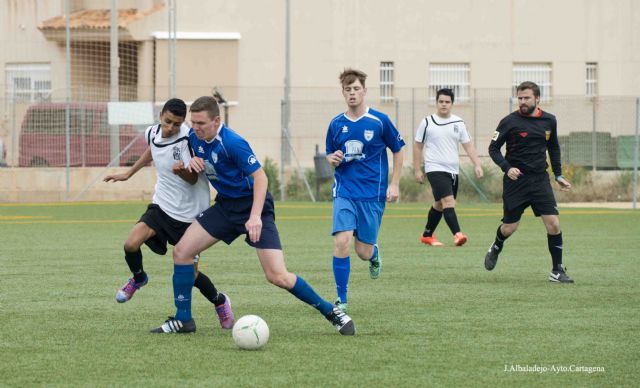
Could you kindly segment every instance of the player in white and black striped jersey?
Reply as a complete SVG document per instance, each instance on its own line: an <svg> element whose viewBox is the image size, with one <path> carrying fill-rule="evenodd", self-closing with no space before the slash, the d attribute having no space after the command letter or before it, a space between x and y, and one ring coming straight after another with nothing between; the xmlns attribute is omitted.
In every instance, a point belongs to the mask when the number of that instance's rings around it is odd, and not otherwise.
<svg viewBox="0 0 640 388"><path fill-rule="evenodd" d="M155 254L165 255L167 251L167 243L175 245L198 214L210 206L210 191L208 181L187 169L192 153L188 140L189 126L185 124L186 105L181 99L170 99L165 104L160 114L160 124L149 126L145 132L145 139L149 147L127 172L107 176L103 181L126 181L144 166L153 161L156 168L157 179L152 202L131 231L124 245L125 259L133 275L128 281L116 294L117 302L124 303L131 299L136 291L148 283L148 277L143 268L141 247L144 242ZM230 329L234 321L229 299L225 294L219 293L210 279L203 273L197 271L197 260L194 286L214 305L223 328Z"/></svg>
<svg viewBox="0 0 640 388"><path fill-rule="evenodd" d="M454 245L461 246L467 241L468 237L461 231L455 211L455 207L458 188L459 164L459 143L472 160L476 177L481 178L483 174L480 160L472 143L464 122L461 118L451 113L454 97L453 90L444 88L436 92L437 113L424 118L416 131L413 154L416 181L420 184L424 183L425 172L432 189L435 202L430 209L424 231L420 239L424 244L432 246L443 246L441 242L436 239L434 232L443 216L454 238Z"/></svg>

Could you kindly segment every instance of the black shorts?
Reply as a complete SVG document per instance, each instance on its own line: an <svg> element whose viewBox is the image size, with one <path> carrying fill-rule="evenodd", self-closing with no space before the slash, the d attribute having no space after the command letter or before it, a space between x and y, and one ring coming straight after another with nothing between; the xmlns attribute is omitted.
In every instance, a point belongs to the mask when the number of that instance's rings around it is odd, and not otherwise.
<svg viewBox="0 0 640 388"><path fill-rule="evenodd" d="M456 198L458 189L458 176L459 175L441 171L436 171L432 172L429 172L426 174L432 189L432 191L435 201L438 201L443 198L449 196L453 195L454 198Z"/></svg>
<svg viewBox="0 0 640 388"><path fill-rule="evenodd" d="M518 222L526 208L531 206L535 216L548 215L558 215L557 203L550 183L548 173L542 174L525 174L519 177L516 181L512 180L505 174L503 178L503 222L508 224Z"/></svg>
<svg viewBox="0 0 640 388"><path fill-rule="evenodd" d="M175 246L191 223L182 222L174 219L168 215L156 204L149 204L146 212L140 217L139 222L143 222L150 228L157 234L144 242L154 253L161 255L165 255L167 251L167 243Z"/></svg>
<svg viewBox="0 0 640 388"><path fill-rule="evenodd" d="M248 233L246 229L245 224L249 218L253 202L253 196L237 198L221 198L218 194L214 205L199 215L196 219L201 226L213 237L223 241L227 244L231 244L238 236L244 234L246 243L253 247L263 249L282 249L278 231L275 222L275 216L273 199L270 193L267 193L261 217L262 221L262 228L260 240L254 243L249 240Z"/></svg>

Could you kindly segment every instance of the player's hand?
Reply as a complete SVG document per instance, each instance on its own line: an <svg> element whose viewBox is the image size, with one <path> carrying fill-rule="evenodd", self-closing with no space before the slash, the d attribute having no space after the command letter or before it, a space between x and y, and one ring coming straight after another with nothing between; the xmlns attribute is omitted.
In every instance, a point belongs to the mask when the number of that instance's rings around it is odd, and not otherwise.
<svg viewBox="0 0 640 388"><path fill-rule="evenodd" d="M513 167L508 170L507 175L509 178L515 181L521 176L523 175L521 171L517 168Z"/></svg>
<svg viewBox="0 0 640 388"><path fill-rule="evenodd" d="M562 191L570 191L571 187L572 187L569 181L567 181L564 177L560 177L555 181L559 184L561 192Z"/></svg>
<svg viewBox="0 0 640 388"><path fill-rule="evenodd" d="M202 158L198 157L193 157L189 162L187 169L198 174L204 171L205 167L204 161Z"/></svg>
<svg viewBox="0 0 640 388"><path fill-rule="evenodd" d="M245 227L247 231L249 236L249 240L254 243L258 242L260 240L262 225L262 221L260 216L251 216L245 224Z"/></svg>
<svg viewBox="0 0 640 388"><path fill-rule="evenodd" d="M115 174L106 176L103 180L105 182L110 182L125 181L129 179L129 175L126 173L123 173L119 174Z"/></svg>
<svg viewBox="0 0 640 388"><path fill-rule="evenodd" d="M387 197L386 195L387 202L394 202L398 200L399 196L399 186L396 184L390 184L387 191Z"/></svg>
<svg viewBox="0 0 640 388"><path fill-rule="evenodd" d="M424 173L420 170L416 170L415 173L415 178L417 183L422 184L424 183Z"/></svg>
<svg viewBox="0 0 640 388"><path fill-rule="evenodd" d="M333 153L327 156L326 158L329 163L333 166L335 167L339 165L342 161L344 157L344 153L340 150L338 150Z"/></svg>
<svg viewBox="0 0 640 388"><path fill-rule="evenodd" d="M180 161L176 161L172 167L172 172L177 175L179 175L187 171L188 171L188 169L184 164L182 160L178 160Z"/></svg>
<svg viewBox="0 0 640 388"><path fill-rule="evenodd" d="M483 171L482 166L478 165L474 167L476 178L482 178L484 174Z"/></svg>

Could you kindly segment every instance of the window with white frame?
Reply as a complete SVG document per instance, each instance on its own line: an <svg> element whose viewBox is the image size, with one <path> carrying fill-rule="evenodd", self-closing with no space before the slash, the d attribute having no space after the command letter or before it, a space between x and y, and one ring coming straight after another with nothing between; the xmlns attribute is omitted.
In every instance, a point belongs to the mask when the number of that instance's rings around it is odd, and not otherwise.
<svg viewBox="0 0 640 388"><path fill-rule="evenodd" d="M587 62L586 65L586 97L597 97L597 76L598 76L597 72L598 68L597 63L593 62Z"/></svg>
<svg viewBox="0 0 640 388"><path fill-rule="evenodd" d="M382 102L387 102L394 101L394 62L390 62L380 62L380 98Z"/></svg>
<svg viewBox="0 0 640 388"><path fill-rule="evenodd" d="M530 81L536 83L540 89L540 97L541 101L547 101L551 99L552 95L552 68L550 63L515 63L513 66L513 95L515 98L517 87L521 82Z"/></svg>
<svg viewBox="0 0 640 388"><path fill-rule="evenodd" d="M18 102L30 102L49 101L51 92L51 68L50 64L32 64L8 64L5 66L7 99Z"/></svg>
<svg viewBox="0 0 640 388"><path fill-rule="evenodd" d="M454 93L454 102L468 102L470 99L470 65L467 63L433 63L429 65L429 98L430 102L435 104L435 100L437 91L443 88L450 88Z"/></svg>

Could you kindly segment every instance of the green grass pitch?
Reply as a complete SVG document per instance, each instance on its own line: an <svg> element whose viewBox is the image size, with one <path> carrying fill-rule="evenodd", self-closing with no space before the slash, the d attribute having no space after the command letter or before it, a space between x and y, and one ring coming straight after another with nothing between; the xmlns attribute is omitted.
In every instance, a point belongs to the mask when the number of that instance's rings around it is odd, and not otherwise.
<svg viewBox="0 0 640 388"><path fill-rule="evenodd" d="M358 330L355 337L342 337L316 311L265 281L254 251L240 239L230 246L220 244L203 253L200 268L212 278L218 288L231 296L236 317L252 313L264 318L272 331L269 344L260 351L241 351L234 346L230 331L221 330L211 305L194 289L194 315L199 329L192 335L152 335L148 331L174 312L171 284L171 256L160 257L143 248L145 266L151 282L125 304L115 303L115 292L129 276L121 248L131 227L145 209L146 203L28 204L0 204L0 373L2 386L261 386L340 386L632 386L637 384L640 342L638 333L640 310L638 259L640 255L640 212L631 210L561 209L565 263L575 285L550 284L547 279L551 264L542 222L527 212L517 233L508 240L494 272L485 271L482 260L499 224L501 205L462 204L457 210L462 229L471 238L464 247L455 247L443 221L436 232L446 248L425 247L418 242L428 205L388 204L379 240L383 266L380 280L369 280L367 265L352 255L349 308ZM289 270L303 276L321 295L332 301L335 297L332 271L331 204L277 203L277 218Z"/></svg>

